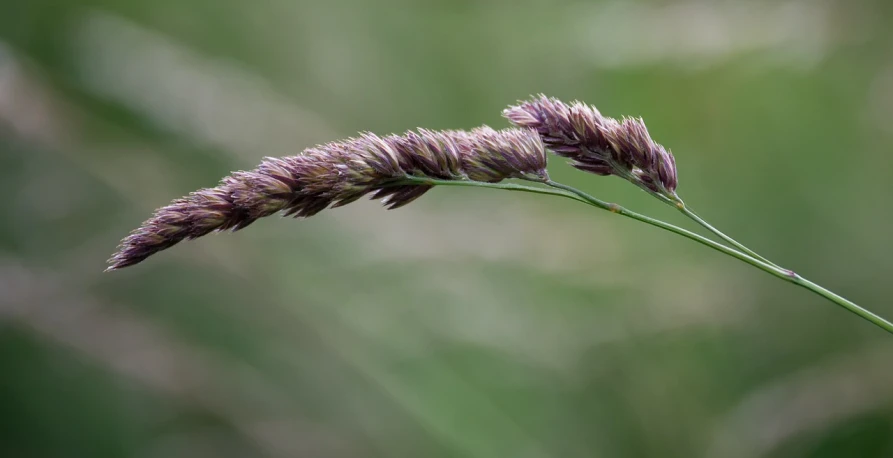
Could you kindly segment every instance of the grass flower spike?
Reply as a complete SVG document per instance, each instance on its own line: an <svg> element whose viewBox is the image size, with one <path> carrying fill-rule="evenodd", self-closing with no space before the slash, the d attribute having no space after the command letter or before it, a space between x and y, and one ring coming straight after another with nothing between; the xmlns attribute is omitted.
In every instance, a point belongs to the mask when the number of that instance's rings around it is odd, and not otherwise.
<svg viewBox="0 0 893 458"><path fill-rule="evenodd" d="M306 218L326 209L345 205L371 193L372 199L382 199L389 210L407 205L437 185L474 187L518 191L564 197L674 233L753 266L776 277L805 288L893 334L892 323L849 300L766 259L710 225L683 203L676 192L678 182L675 159L670 151L652 140L642 119L626 118L619 120L601 115L595 107L578 102L568 105L556 99L540 96L505 109L503 115L517 127L499 131L484 126L470 131L419 131L381 137L370 133L354 138L317 146L295 156L265 159L257 168L224 177L216 187L198 190L161 208L121 242L107 270L115 270L136 264L184 240L197 238L216 231L243 229L258 219L277 213ZM570 160L575 168L598 175L616 175L631 182L663 202L669 204L728 244L726 245L683 228L606 202L568 185L552 181L546 171L546 148ZM535 187L502 181L513 178L534 182Z"/></svg>
<svg viewBox="0 0 893 458"><path fill-rule="evenodd" d="M434 181L469 181L494 183L510 178L525 178L543 181L547 179L545 150L539 136L528 129L494 130L486 126L468 131L448 131L438 132L426 130L382 137L367 133L355 138L310 148L300 155L280 158L266 158L255 170L236 172L223 179L217 187L198 190L163 207L122 241L117 252L111 257L109 271L139 263L154 254L185 240L197 238L218 231L243 229L258 219L280 212L298 217L309 217L326 208L345 205L371 193L373 198L382 199L390 210L411 202L432 188Z"/></svg>

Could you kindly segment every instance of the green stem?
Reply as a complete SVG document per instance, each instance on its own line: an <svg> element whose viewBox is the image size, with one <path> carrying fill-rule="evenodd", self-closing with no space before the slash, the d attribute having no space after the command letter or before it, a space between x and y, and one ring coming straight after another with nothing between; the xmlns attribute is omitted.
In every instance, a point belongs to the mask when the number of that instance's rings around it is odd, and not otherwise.
<svg viewBox="0 0 893 458"><path fill-rule="evenodd" d="M542 183L559 190L527 186L510 183L491 183L461 180L443 180L420 177L409 177L402 181L409 183L433 185L477 187L527 192L565 197L640 221L653 226L675 233L745 262L778 277L790 280L792 272L778 268L688 230L629 210L616 204L604 202L575 188L549 180ZM890 331L893 332L893 324Z"/></svg>
<svg viewBox="0 0 893 458"><path fill-rule="evenodd" d="M512 183L491 183L461 180L443 180L420 177L406 177L402 183L450 186L459 186L498 189L559 196L571 199L639 221L682 236L751 265L770 274L809 290L823 297L885 330L893 335L893 323L892 323L825 288L808 280L789 270L781 268L771 263L728 247L700 235L679 227L629 210L616 204L605 202L575 188L549 180L541 182L554 189L520 185Z"/></svg>
<svg viewBox="0 0 893 458"><path fill-rule="evenodd" d="M677 209L682 213L697 223L729 244L752 257L771 265L780 268L778 265L763 257L732 238L723 233L708 223L688 208L685 204L674 192L662 188L662 192L658 192L649 188L644 182L631 173L627 172L623 172L618 175L636 185L647 193L653 196L659 200Z"/></svg>
<svg viewBox="0 0 893 458"><path fill-rule="evenodd" d="M736 248L752 257L779 268L779 266L753 251L731 237L725 234L711 225L693 211L680 200L675 202L666 198L666 202L679 210L683 214L718 237Z"/></svg>
<svg viewBox="0 0 893 458"><path fill-rule="evenodd" d="M481 187L486 188L507 190L559 196L573 199L583 203L587 203L584 199L568 192L511 183L492 183L467 180L446 180L421 177L408 176L395 183L395 185L406 184L434 185L443 186Z"/></svg>
<svg viewBox="0 0 893 458"><path fill-rule="evenodd" d="M700 235L669 223L634 212L616 204L605 202L573 187L549 180L544 183L548 186L566 191L579 197L590 205L616 213L677 234L695 241L716 250L750 264L780 278L790 280L792 272L781 269L765 261L760 260L716 242Z"/></svg>
<svg viewBox="0 0 893 458"><path fill-rule="evenodd" d="M781 268L771 263L727 247L681 228L628 210L615 204L609 204L575 188L549 180L545 184L552 187L570 192L594 206L614 212L678 234L693 240L752 265L766 272L802 287L819 295L878 326L893 335L893 323L892 323L845 298L821 286L806 279L792 271Z"/></svg>

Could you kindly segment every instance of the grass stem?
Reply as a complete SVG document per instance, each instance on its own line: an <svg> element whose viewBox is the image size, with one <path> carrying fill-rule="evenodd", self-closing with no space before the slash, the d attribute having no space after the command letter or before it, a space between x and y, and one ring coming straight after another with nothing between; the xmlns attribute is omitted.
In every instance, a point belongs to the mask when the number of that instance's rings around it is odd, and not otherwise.
<svg viewBox="0 0 893 458"><path fill-rule="evenodd" d="M449 186L463 186L508 190L566 197L617 214L630 218L684 237L753 266L772 275L802 287L842 307L860 317L893 334L893 323L892 323L847 299L801 276L790 270L779 267L761 257L737 250L680 227L627 209L616 204L603 201L573 187L550 180L541 182L553 189L508 183L491 183L462 180L441 180L422 177L411 177L404 180L409 183ZM719 236L719 230L710 230ZM705 227L712 227L704 221ZM703 221L692 212L698 220Z"/></svg>

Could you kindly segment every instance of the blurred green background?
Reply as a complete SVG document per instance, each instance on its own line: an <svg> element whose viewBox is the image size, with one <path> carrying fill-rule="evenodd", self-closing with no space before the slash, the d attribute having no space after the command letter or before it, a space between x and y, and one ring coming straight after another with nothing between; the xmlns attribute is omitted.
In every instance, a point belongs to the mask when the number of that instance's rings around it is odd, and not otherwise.
<svg viewBox="0 0 893 458"><path fill-rule="evenodd" d="M131 269L103 275L104 262L124 235L166 202L270 156L295 154L307 147L367 130L385 134L419 126L433 129L507 126L499 112L508 104L535 93L592 103L608 116L642 115L656 140L673 149L678 161L681 196L709 220L758 251L888 318L893 316L893 241L889 238L893 221L893 4L883 0L614 2L185 0L3 0L0 4L0 444L2 457L889 457L893 456L893 337L816 296L684 239L569 201L542 196L465 188L436 189L412 205L389 213L368 200L300 221L269 218L243 231L182 244ZM552 177L628 207L686 225L674 211L618 179L585 175L552 158Z"/></svg>

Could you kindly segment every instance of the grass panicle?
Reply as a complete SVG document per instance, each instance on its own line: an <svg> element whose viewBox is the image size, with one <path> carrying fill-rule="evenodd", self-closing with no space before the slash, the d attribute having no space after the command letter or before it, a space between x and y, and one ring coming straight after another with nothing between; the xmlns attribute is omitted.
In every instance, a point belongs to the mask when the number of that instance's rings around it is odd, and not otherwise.
<svg viewBox="0 0 893 458"><path fill-rule="evenodd" d="M222 179L216 187L198 190L157 210L152 217L121 241L117 252L110 258L108 271L133 265L184 240L193 239L218 231L243 229L260 218L278 213L308 218L324 209L345 205L371 193L373 199L382 199L388 209L395 209L415 200L433 187L408 178L427 178L441 180L466 180L493 183L510 178L529 178L541 181L548 179L544 146L538 135L531 130L513 128L501 130L481 127L468 131L433 131L421 129L400 135L378 136L367 132L358 137L310 148L300 155L278 158L267 158L254 170L236 172Z"/></svg>

